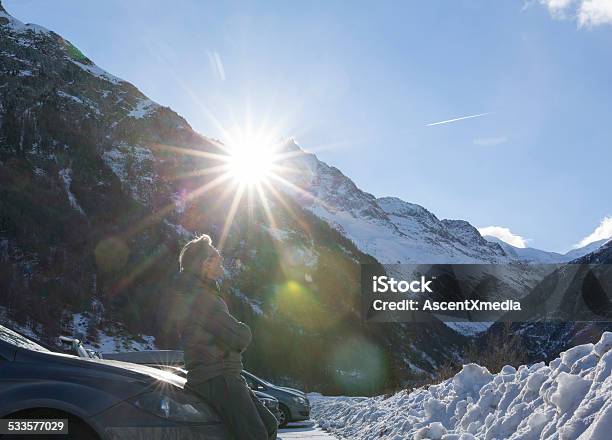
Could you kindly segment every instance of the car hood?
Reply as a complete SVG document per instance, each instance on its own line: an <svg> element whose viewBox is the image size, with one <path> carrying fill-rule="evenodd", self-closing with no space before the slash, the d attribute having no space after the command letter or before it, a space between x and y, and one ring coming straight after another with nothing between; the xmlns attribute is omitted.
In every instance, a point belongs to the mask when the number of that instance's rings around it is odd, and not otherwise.
<svg viewBox="0 0 612 440"><path fill-rule="evenodd" d="M186 380L177 375L170 372L142 365L119 361L99 359L88 359L66 354L54 352L30 351L32 350L21 349L18 352L15 360L22 361L32 360L63 364L67 364L78 367L97 370L141 380L144 382L153 382L161 381L171 384L180 388L184 387Z"/></svg>
<svg viewBox="0 0 612 440"><path fill-rule="evenodd" d="M186 379L168 371L142 365L127 362L101 359L83 359L85 361L100 365L109 366L126 370L133 372L158 380L170 383L178 387L183 388L186 382Z"/></svg>
<svg viewBox="0 0 612 440"><path fill-rule="evenodd" d="M274 397L261 391L253 391L257 398L264 398L273 400L277 401L279 400Z"/></svg>

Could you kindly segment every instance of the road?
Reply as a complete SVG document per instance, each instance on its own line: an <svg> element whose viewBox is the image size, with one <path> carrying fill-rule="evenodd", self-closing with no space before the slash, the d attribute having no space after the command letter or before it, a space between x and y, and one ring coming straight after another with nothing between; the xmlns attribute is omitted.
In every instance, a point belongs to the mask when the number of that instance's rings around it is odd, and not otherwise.
<svg viewBox="0 0 612 440"><path fill-rule="evenodd" d="M311 421L288 424L288 428L280 429L278 433L278 440L284 440L308 439L321 440L338 440L338 438L328 433L317 426L317 424Z"/></svg>

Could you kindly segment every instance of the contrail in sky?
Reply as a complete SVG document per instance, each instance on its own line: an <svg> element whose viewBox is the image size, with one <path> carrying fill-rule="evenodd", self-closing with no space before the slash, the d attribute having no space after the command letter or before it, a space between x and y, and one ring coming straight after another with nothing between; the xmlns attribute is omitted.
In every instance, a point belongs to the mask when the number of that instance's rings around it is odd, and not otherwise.
<svg viewBox="0 0 612 440"><path fill-rule="evenodd" d="M468 119L480 117L490 114L490 112L478 114L460 117L452 119L436 122L430 123L425 126L432 126L450 123L466 119Z"/></svg>

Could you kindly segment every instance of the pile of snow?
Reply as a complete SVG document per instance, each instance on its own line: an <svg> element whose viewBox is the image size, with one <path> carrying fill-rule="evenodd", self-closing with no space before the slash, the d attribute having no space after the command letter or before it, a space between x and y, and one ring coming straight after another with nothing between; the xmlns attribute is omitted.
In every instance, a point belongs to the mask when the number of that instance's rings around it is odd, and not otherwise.
<svg viewBox="0 0 612 440"><path fill-rule="evenodd" d="M323 428L350 439L430 439L434 440L505 439L559 439L602 440L612 438L612 332L605 332L598 343L577 346L563 353L548 365L543 362L517 368L506 365L499 374L492 374L485 368L475 364L468 364L454 377L439 384L409 392L402 391L388 398L382 396L370 398L330 397L311 393L312 415Z"/></svg>

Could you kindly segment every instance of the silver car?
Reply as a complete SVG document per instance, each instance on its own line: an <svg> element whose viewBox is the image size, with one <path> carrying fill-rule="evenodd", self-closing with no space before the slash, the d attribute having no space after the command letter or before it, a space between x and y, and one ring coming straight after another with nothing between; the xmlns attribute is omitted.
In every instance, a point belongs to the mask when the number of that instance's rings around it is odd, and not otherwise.
<svg viewBox="0 0 612 440"><path fill-rule="evenodd" d="M279 426L283 427L292 422L308 420L310 416L310 403L305 393L301 391L291 388L278 386L262 379L249 372L243 370L242 375L251 389L255 391L261 391L274 397L279 400L279 409L281 413L281 417L279 420Z"/></svg>

